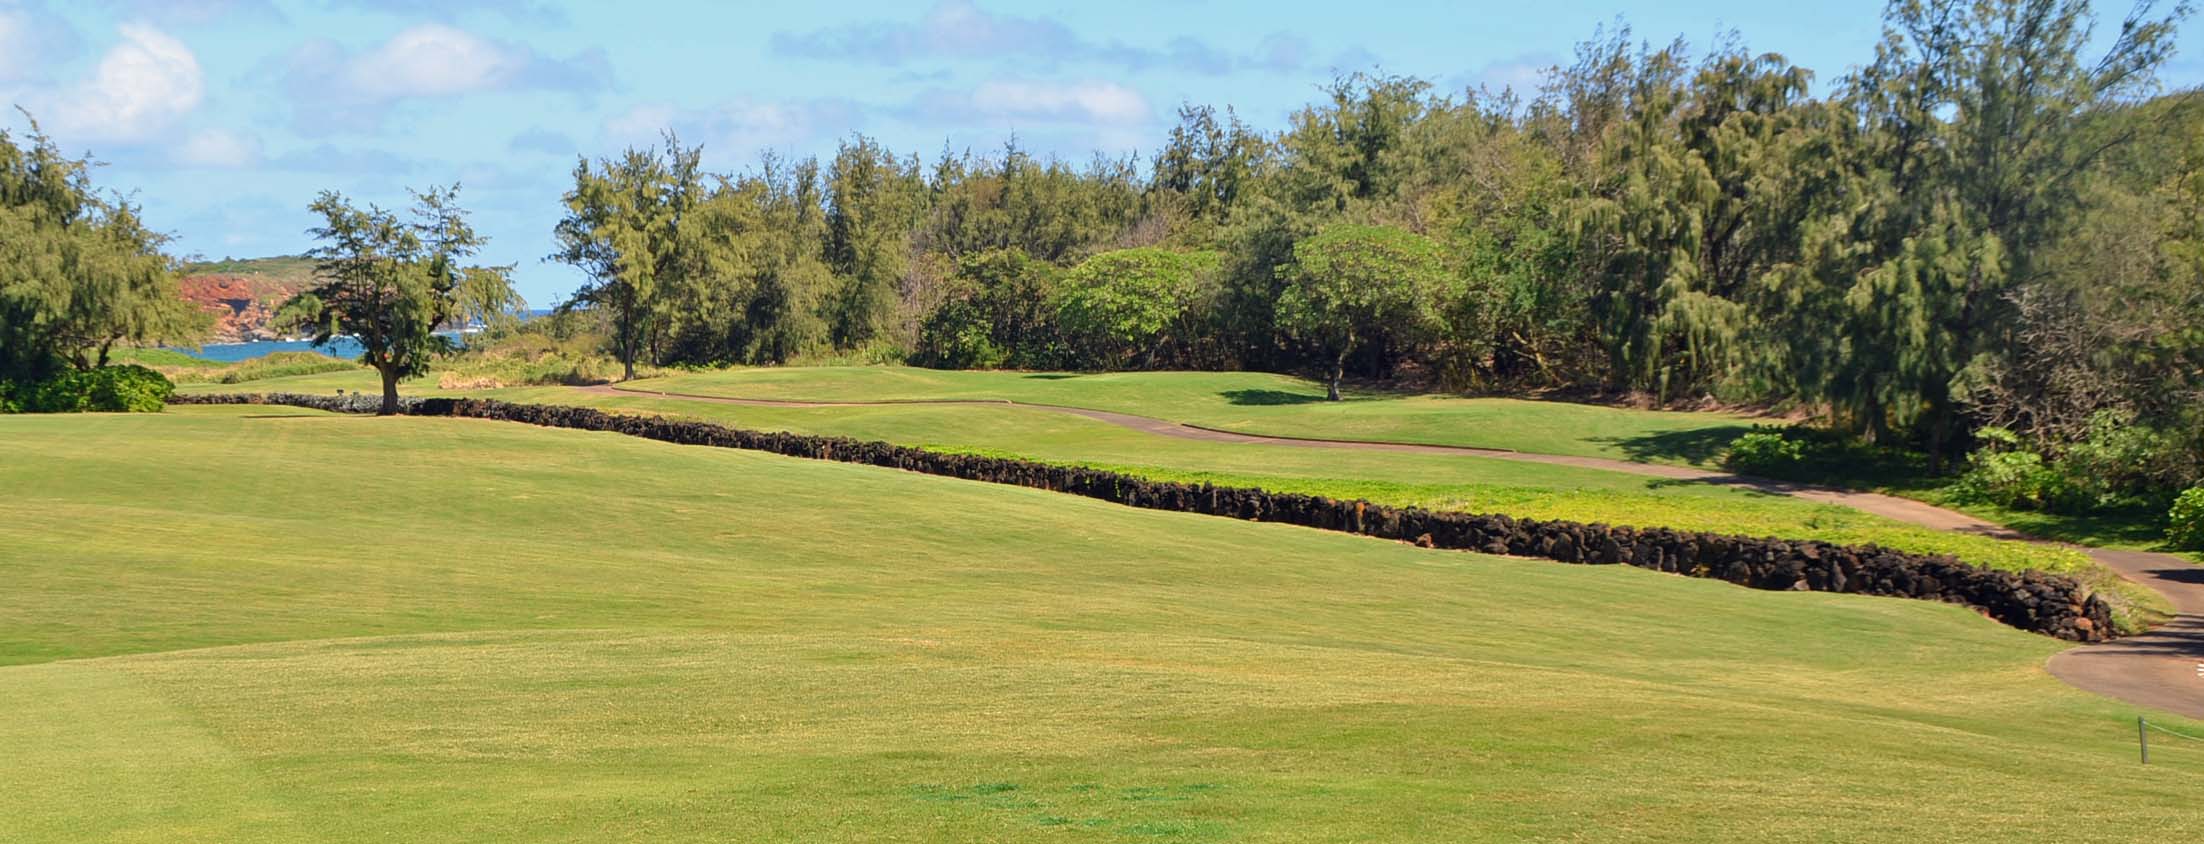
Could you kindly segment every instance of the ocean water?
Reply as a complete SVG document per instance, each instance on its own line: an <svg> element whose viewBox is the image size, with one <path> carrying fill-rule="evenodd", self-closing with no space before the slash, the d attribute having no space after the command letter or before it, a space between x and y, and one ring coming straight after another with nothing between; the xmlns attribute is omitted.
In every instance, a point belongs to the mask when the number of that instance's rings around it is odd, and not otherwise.
<svg viewBox="0 0 2204 844"><path fill-rule="evenodd" d="M340 336L332 338L328 344L318 348L306 340L260 341L240 343L210 343L199 349L179 348L174 350L199 359L228 363L253 359L277 352L307 351L347 360L357 360L364 351L363 347L351 337ZM446 330L435 332L464 347L470 333ZM531 311L527 319L534 319L550 311Z"/></svg>
<svg viewBox="0 0 2204 844"><path fill-rule="evenodd" d="M176 349L185 354L209 361L232 362L254 359L276 352L303 351L314 352L343 359L357 359L364 351L357 341L348 337L336 337L318 349L309 341L256 341L252 342L208 344L196 350L188 348Z"/></svg>

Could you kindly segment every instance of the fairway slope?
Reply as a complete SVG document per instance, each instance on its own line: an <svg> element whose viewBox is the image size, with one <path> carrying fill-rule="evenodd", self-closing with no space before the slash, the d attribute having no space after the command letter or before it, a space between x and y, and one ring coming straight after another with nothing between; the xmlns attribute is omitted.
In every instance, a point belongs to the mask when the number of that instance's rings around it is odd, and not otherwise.
<svg viewBox="0 0 2204 844"><path fill-rule="evenodd" d="M621 386L678 394L800 402L849 403L990 402L1104 412L1132 425L1155 420L1215 431L1268 437L1443 446L1691 465L1712 461L1729 442L1761 420L1744 414L1646 410L1565 402L1351 391L1344 402L1325 401L1323 386L1292 376L1254 372L1159 371L1078 373L929 369L891 366L821 367L737 368L648 379Z"/></svg>
<svg viewBox="0 0 2204 844"><path fill-rule="evenodd" d="M0 841L384 839L417 841L712 840L1429 840L1722 841L2101 837L2110 829L2176 839L2204 834L2191 800L2204 788L2204 753L2132 764L2132 710L2062 687L2039 667L2058 643L2001 627L1955 606L1840 595L1760 592L1617 567L1579 567L1434 551L1304 529L1124 508L1042 492L861 467L470 420L347 417L265 408L177 408L163 415L1 418L0 559L0 705L19 715L0 724Z"/></svg>

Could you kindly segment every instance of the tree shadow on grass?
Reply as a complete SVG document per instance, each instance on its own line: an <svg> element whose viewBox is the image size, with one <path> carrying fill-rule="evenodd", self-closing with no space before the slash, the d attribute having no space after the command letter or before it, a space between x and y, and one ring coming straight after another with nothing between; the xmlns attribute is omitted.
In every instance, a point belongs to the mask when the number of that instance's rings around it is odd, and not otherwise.
<svg viewBox="0 0 2204 844"><path fill-rule="evenodd" d="M1328 400L1324 396L1265 389L1240 389L1223 391L1218 394L1225 398L1230 404L1240 406L1274 406L1322 403Z"/></svg>
<svg viewBox="0 0 2204 844"><path fill-rule="evenodd" d="M1696 465L1711 464L1737 438L1754 430L1750 425L1730 425L1718 427L1657 433L1624 438L1600 438L1592 441L1614 444L1631 460L1644 462L1663 461L1681 461Z"/></svg>
<svg viewBox="0 0 2204 844"><path fill-rule="evenodd" d="M1079 377L1079 374L1069 373L1030 373L1023 376L1025 379L1036 380L1066 380Z"/></svg>

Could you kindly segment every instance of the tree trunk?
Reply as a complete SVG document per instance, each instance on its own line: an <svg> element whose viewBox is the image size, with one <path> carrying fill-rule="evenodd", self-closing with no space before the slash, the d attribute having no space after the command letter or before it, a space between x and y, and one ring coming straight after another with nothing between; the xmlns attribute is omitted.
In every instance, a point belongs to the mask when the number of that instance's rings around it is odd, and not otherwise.
<svg viewBox="0 0 2204 844"><path fill-rule="evenodd" d="M1341 401L1341 385L1343 378L1344 360L1346 355L1343 351L1335 359L1327 384L1327 401Z"/></svg>
<svg viewBox="0 0 2204 844"><path fill-rule="evenodd" d="M1946 451L1949 446L1952 415L1940 402L1936 409L1932 411L1932 422L1930 427L1928 449L1931 458L1930 475L1942 475L1946 469L1947 463Z"/></svg>
<svg viewBox="0 0 2204 844"><path fill-rule="evenodd" d="M620 355L623 366L622 382L634 380L634 359L637 353L637 336L633 315L629 314L621 320L621 329Z"/></svg>
<svg viewBox="0 0 2204 844"><path fill-rule="evenodd" d="M395 415L399 409L397 387L398 377L395 367L378 367L382 385L382 400L378 415Z"/></svg>

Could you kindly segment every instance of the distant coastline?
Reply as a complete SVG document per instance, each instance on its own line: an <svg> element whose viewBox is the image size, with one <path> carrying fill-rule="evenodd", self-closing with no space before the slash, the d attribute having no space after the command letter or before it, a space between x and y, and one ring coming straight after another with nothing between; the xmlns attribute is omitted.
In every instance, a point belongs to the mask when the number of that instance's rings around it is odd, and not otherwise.
<svg viewBox="0 0 2204 844"><path fill-rule="evenodd" d="M209 343L197 349L179 348L174 350L192 357L210 361L231 362L250 360L278 352L304 351L317 353L340 359L357 359L364 349L357 341L349 337L336 337L323 346L317 347L309 340L264 340L229 343Z"/></svg>

